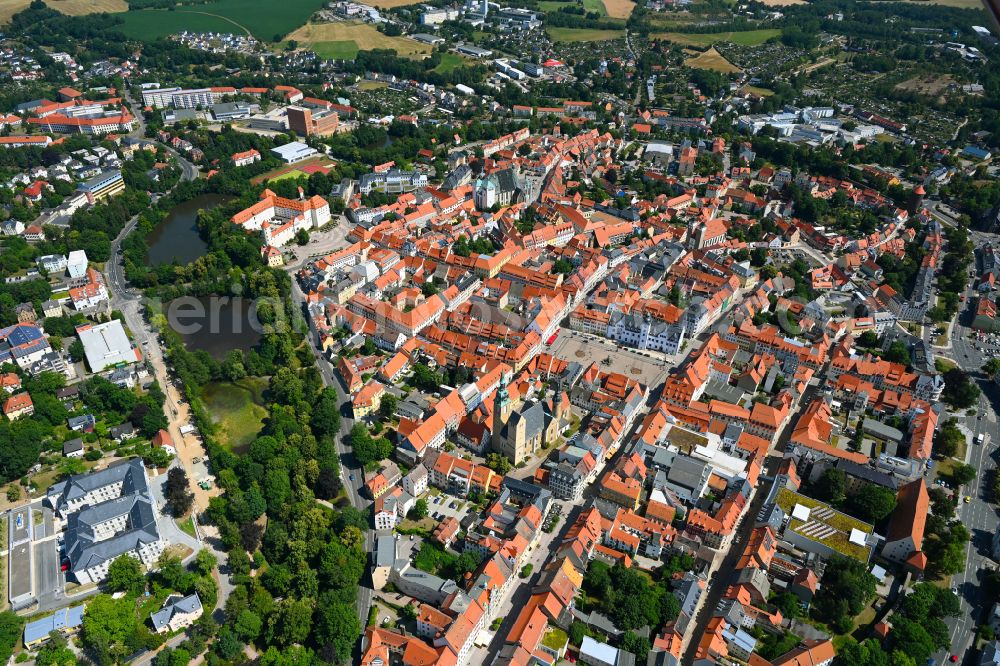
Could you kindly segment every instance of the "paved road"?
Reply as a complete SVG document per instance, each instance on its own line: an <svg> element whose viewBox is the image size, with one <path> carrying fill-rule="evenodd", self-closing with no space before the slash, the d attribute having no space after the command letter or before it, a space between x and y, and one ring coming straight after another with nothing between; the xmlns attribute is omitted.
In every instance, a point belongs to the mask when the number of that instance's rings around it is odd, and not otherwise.
<svg viewBox="0 0 1000 666"><path fill-rule="evenodd" d="M952 327L947 348L935 350L942 356L949 358L975 377L983 393L973 415L959 416L959 421L971 434L967 449L966 462L977 470L977 477L960 491L957 515L970 532L972 540L967 552L964 572L951 577L951 585L960 597L960 615L946 620L952 645L950 651L939 651L935 656L940 665L953 654L968 663L973 659L976 628L983 622L988 600L982 589L982 578L992 564L991 544L999 521L997 508L989 502L988 484L997 466L998 454L996 447L1000 442L1000 425L997 414L1000 407L1000 387L978 374L985 360L997 354L990 350L976 349L985 345L970 337L972 332L968 325L974 316L975 294L970 282L965 292L965 301ZM996 235L970 230L970 238L978 246L988 241L996 241ZM928 207L946 224L953 224L952 218L942 213L939 207L929 203ZM974 443L978 434L984 434L986 442L981 446ZM925 327L925 336L929 335L930 327ZM964 501L964 495L970 498L968 505Z"/></svg>
<svg viewBox="0 0 1000 666"><path fill-rule="evenodd" d="M988 600L982 589L982 579L992 561L991 543L999 521L996 507L988 501L989 495L988 484L997 466L998 455L997 446L1000 441L1000 426L996 412L1000 406L1000 386L979 376L978 383L983 391L975 415L960 417L960 422L971 432L966 461L978 471L975 480L960 490L960 497L969 496L969 503L959 500L957 515L970 532L972 540L967 552L964 571L952 577L952 586L957 592L962 603L959 617L946 619L952 644L950 653L961 656L972 651L976 629L983 619ZM956 324L953 332L951 357L967 372L976 373L981 367L984 360L983 354L972 346L967 329L960 324ZM941 664L950 655L943 651L936 655ZM979 446L974 443L979 434L985 435L985 443Z"/></svg>
<svg viewBox="0 0 1000 666"><path fill-rule="evenodd" d="M341 480L347 492L351 505L367 514L370 501L361 494L364 483L364 471L354 458L353 452L346 443L354 423L351 417L350 393L339 375L335 373L331 364L316 347L314 339L310 336L309 345L325 385L336 390L340 399L341 427L335 444L340 462ZM361 581L356 601L356 609L363 628L366 624L374 592L370 578L370 572L366 569L365 578ZM293 301L300 307L304 307L304 295L293 275L292 286ZM373 548L373 532L370 528L365 534L365 550L370 553Z"/></svg>
<svg viewBox="0 0 1000 666"><path fill-rule="evenodd" d="M506 636L520 615L520 611L530 599L534 586L539 582L545 563L562 541L570 526L576 521L582 507L558 500L554 500L552 505L558 505L562 510L562 517L557 528L550 533L541 532L538 540L522 561L521 567L532 564L532 574L527 578L521 578L518 571L514 571L515 583L495 616L504 619L489 645L481 648L475 648L470 654L466 664L486 664L493 663L505 643Z"/></svg>

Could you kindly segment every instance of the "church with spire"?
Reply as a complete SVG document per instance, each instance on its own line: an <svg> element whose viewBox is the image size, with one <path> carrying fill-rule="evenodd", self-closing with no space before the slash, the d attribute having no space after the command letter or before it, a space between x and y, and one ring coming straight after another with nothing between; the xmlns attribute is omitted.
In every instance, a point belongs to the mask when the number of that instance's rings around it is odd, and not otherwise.
<svg viewBox="0 0 1000 666"><path fill-rule="evenodd" d="M494 399L491 447L493 451L502 454L515 465L519 464L542 449L558 437L561 429L570 419L570 403L565 391L557 390L553 398L546 400L527 400L516 406L505 386L499 386Z"/></svg>

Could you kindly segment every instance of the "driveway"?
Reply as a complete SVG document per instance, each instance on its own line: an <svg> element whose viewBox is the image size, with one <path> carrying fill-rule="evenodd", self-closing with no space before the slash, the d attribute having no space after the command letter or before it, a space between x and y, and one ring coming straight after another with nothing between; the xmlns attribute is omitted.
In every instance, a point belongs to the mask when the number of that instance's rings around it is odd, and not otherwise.
<svg viewBox="0 0 1000 666"><path fill-rule="evenodd" d="M164 487L168 476L167 472L151 478L151 489L160 517L158 524L161 536L172 544L180 544L191 548L193 552L189 559L202 548L202 542L183 531L168 510L164 494ZM171 468L179 465L176 460L171 464Z"/></svg>

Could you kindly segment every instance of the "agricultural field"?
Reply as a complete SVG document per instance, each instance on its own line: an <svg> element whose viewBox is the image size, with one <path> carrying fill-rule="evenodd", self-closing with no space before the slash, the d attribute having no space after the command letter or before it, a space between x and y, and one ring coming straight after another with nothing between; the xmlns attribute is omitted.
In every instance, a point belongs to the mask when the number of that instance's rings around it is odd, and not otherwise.
<svg viewBox="0 0 1000 666"><path fill-rule="evenodd" d="M286 36L287 40L295 40L302 46L312 49L321 57L347 59L353 58L360 49L394 49L399 56L422 58L431 53L432 47L404 37L389 37L379 32L370 24L351 22L336 22L338 23L307 24L300 27Z"/></svg>
<svg viewBox="0 0 1000 666"><path fill-rule="evenodd" d="M624 30L578 29L559 27L548 27L547 31L551 39L555 42L562 42L566 43L579 42L588 42L609 41L619 39L624 36Z"/></svg>
<svg viewBox="0 0 1000 666"><path fill-rule="evenodd" d="M249 30L239 24L220 16L185 10L175 11L153 10L143 10L120 15L125 22L119 29L128 37L140 40L155 40L185 30L196 30L202 32L222 32L247 34Z"/></svg>
<svg viewBox="0 0 1000 666"><path fill-rule="evenodd" d="M603 0L604 6L609 17L613 18L626 19L630 17L636 5L633 0Z"/></svg>
<svg viewBox="0 0 1000 666"><path fill-rule="evenodd" d="M745 46L757 46L781 34L779 29L761 29L748 31L713 33L685 33L669 32L652 34L650 38L664 39L684 46L707 47L719 43L729 42Z"/></svg>
<svg viewBox="0 0 1000 666"><path fill-rule="evenodd" d="M690 68L713 70L725 74L739 72L740 69L727 60L713 47L707 51L689 59L685 60L684 64Z"/></svg>
<svg viewBox="0 0 1000 666"><path fill-rule="evenodd" d="M280 3L275 3L264 0L215 0L203 4L175 11L163 10L144 10L120 14L125 23L122 29L128 36L139 39L153 39L171 34L180 30L240 32L248 33L263 41L280 41L281 37L295 30L304 24L312 14L322 6L322 0L286 0ZM76 2L83 0L65 0Z"/></svg>
<svg viewBox="0 0 1000 666"><path fill-rule="evenodd" d="M128 6L125 0L46 0L46 4L64 14L75 16L101 12L114 13L127 11ZM31 0L0 0L0 24L7 23L13 15L23 10L30 4Z"/></svg>

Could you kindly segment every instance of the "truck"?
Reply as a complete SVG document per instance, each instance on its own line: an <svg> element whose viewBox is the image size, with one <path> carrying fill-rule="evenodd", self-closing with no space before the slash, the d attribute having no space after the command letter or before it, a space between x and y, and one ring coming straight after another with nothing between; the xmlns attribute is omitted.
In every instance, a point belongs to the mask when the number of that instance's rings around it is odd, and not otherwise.
<svg viewBox="0 0 1000 666"><path fill-rule="evenodd" d="M975 443L978 445L982 445L984 442L984 434L981 433L976 436Z"/></svg>

